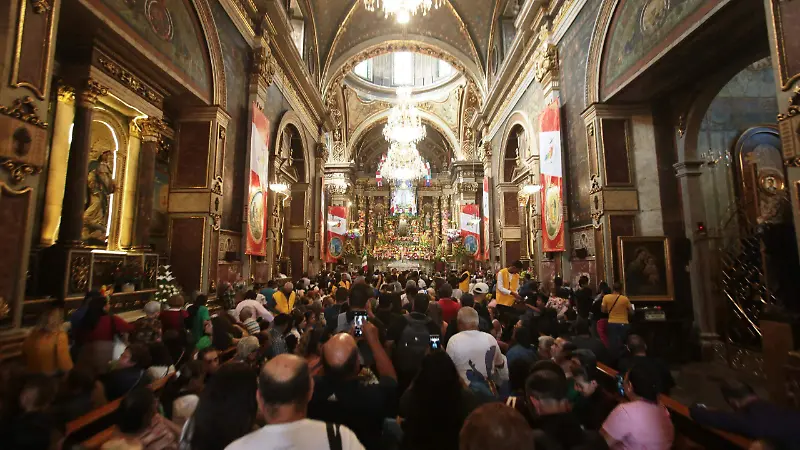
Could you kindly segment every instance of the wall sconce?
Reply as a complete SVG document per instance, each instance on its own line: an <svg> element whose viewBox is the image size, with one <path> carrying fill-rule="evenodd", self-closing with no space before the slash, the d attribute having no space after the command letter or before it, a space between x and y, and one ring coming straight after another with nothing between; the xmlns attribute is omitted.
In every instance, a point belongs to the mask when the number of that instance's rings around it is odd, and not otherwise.
<svg viewBox="0 0 800 450"><path fill-rule="evenodd" d="M274 192L282 194L286 194L288 192L289 188L287 184L283 183L274 183L276 184L271 184L269 185L269 189Z"/></svg>

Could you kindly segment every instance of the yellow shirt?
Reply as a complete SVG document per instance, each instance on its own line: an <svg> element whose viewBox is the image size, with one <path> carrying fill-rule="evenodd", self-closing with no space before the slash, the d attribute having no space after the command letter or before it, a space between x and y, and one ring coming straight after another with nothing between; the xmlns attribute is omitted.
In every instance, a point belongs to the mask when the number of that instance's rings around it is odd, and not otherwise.
<svg viewBox="0 0 800 450"><path fill-rule="evenodd" d="M463 293L468 293L469 289L470 279L471 274L467 271L466 271L462 273L462 276L465 275L467 276L465 280L460 282L459 283L458 287L462 292Z"/></svg>
<svg viewBox="0 0 800 450"><path fill-rule="evenodd" d="M273 298L276 303L276 309L279 313L288 314L293 310L296 299L295 291L291 293L288 299L282 291L278 291L273 294Z"/></svg>
<svg viewBox="0 0 800 450"><path fill-rule="evenodd" d="M628 314L631 304L629 298L624 295L616 294L608 294L603 297L601 309L609 314L608 323L621 323L625 324L629 323Z"/></svg>
<svg viewBox="0 0 800 450"><path fill-rule="evenodd" d="M501 270L497 274L498 282L502 280L502 284L504 288L509 290L513 293L518 291L519 285L519 274L512 274L508 271L508 267ZM513 295L507 294L503 294L498 288L496 292L498 304L506 306L513 306L516 300Z"/></svg>
<svg viewBox="0 0 800 450"><path fill-rule="evenodd" d="M44 374L49 375L59 372L69 372L73 367L73 363L70 356L67 334L63 331L52 333L44 331L38 331L34 330L28 335L23 344L22 349L23 357L25 361L27 369L30 373Z"/></svg>

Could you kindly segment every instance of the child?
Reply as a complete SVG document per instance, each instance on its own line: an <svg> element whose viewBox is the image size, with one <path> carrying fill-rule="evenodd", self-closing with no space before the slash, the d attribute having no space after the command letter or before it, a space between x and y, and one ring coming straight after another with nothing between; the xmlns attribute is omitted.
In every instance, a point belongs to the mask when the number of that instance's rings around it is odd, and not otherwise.
<svg viewBox="0 0 800 450"><path fill-rule="evenodd" d="M241 311L240 315L240 319L243 325L251 336L254 336L260 333L260 326L253 316L255 315L253 308L247 307Z"/></svg>

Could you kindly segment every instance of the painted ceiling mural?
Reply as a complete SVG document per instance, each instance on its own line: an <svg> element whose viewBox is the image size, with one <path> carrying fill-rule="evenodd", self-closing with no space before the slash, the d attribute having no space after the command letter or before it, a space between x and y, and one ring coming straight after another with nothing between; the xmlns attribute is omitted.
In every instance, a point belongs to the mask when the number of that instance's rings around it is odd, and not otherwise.
<svg viewBox="0 0 800 450"><path fill-rule="evenodd" d="M636 72L656 58L660 52L678 40L689 28L700 20L720 2L720 0L621 0L615 12L605 45L601 83L602 92L606 94L611 93L632 77Z"/></svg>
<svg viewBox="0 0 800 450"><path fill-rule="evenodd" d="M147 0L136 2L131 2L124 0L91 0L92 4L114 24L136 39L138 43L160 57L159 62L173 71L207 101L211 99L211 84L210 65L207 48L202 30L190 0Z"/></svg>

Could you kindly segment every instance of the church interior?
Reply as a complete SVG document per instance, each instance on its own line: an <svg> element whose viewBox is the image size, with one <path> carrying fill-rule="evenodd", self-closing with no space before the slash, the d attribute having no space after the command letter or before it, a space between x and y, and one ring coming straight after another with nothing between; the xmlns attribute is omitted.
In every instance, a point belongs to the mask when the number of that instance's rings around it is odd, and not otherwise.
<svg viewBox="0 0 800 450"><path fill-rule="evenodd" d="M596 294L602 283L618 283L635 306L635 319L652 350L675 367L706 367L755 379L773 402L800 407L800 286L798 282L800 233L800 1L781 0L9 0L0 10L0 309L0 361L19 359L23 341L53 298L64 302L67 316L80 307L88 290L109 292L111 311L134 320L148 302L160 296L164 277L187 297L206 293L210 305L250 286L317 276L324 272L359 272L494 273L521 260L524 274L551 290L556 279L576 288L583 276ZM741 444L731 437L723 448Z"/></svg>

